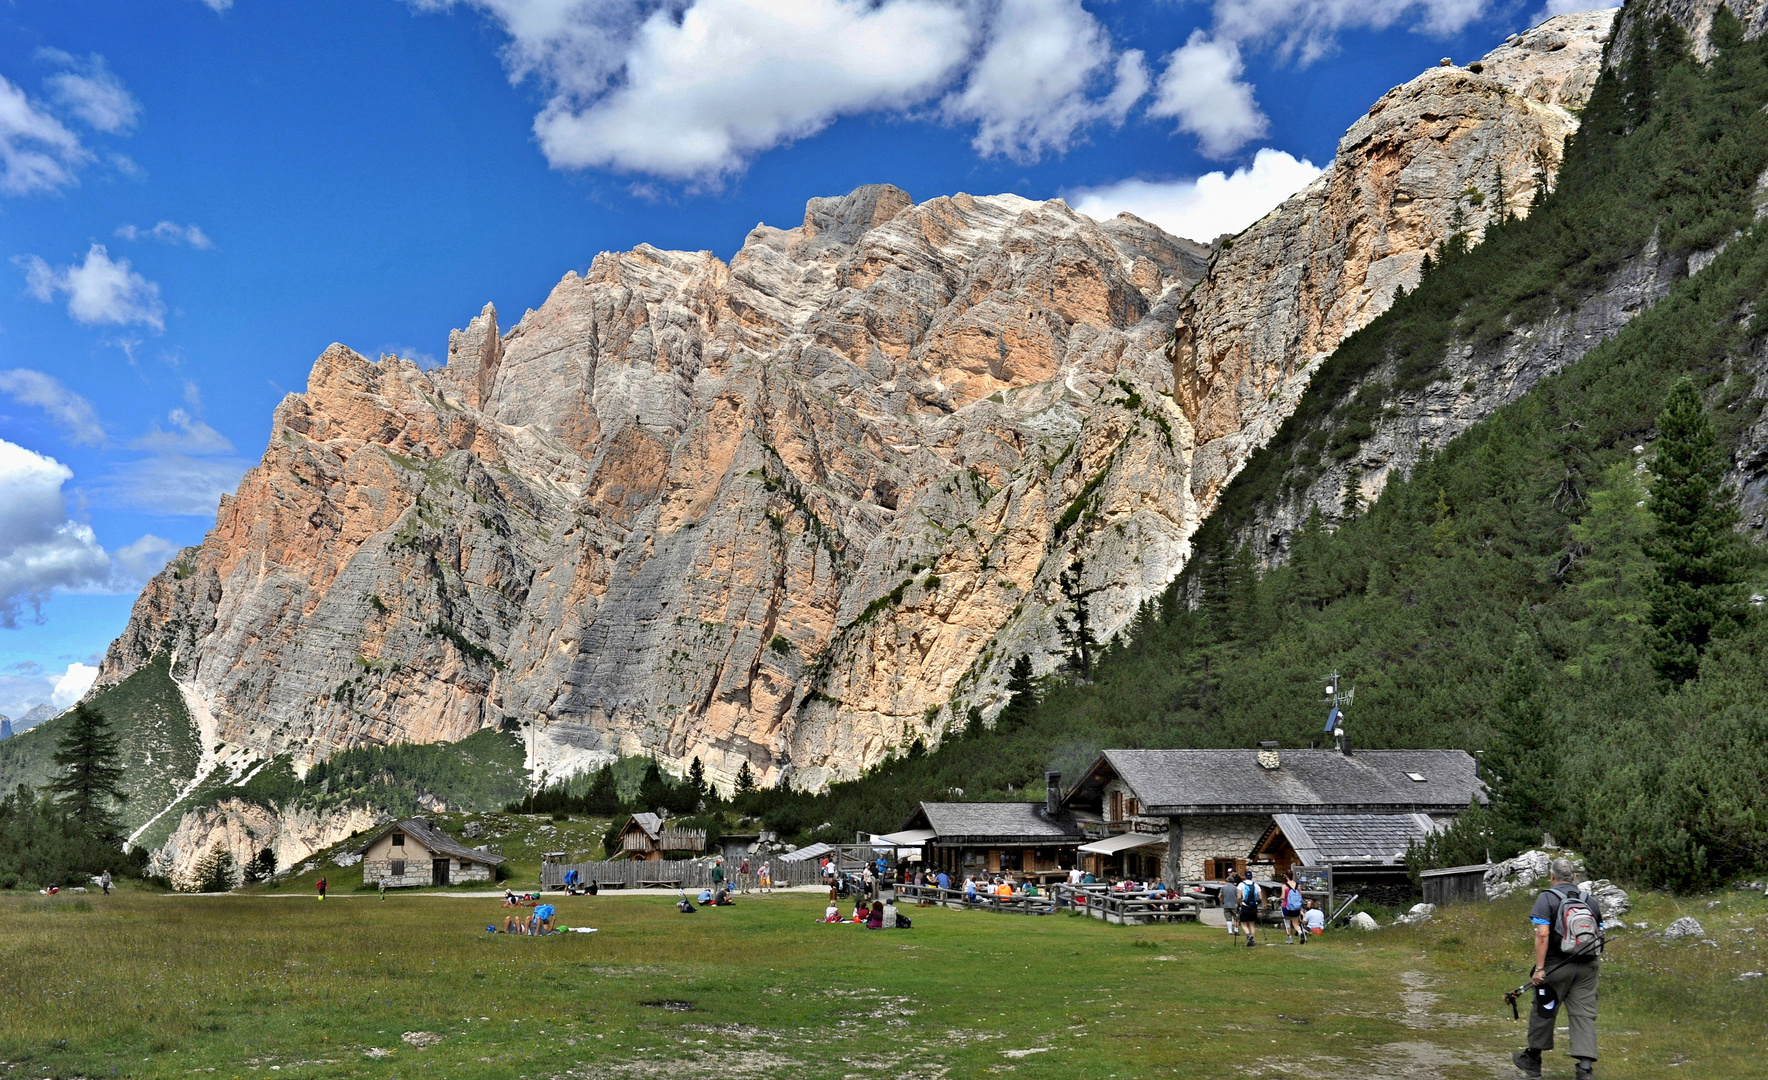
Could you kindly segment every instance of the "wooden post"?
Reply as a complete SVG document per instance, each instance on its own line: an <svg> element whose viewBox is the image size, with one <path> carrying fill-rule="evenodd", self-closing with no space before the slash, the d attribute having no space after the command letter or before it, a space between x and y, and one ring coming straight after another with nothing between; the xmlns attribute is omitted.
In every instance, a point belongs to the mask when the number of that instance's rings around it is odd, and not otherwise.
<svg viewBox="0 0 1768 1080"><path fill-rule="evenodd" d="M1182 821L1181 817L1174 816L1168 818L1169 824L1164 879L1170 887L1175 887L1181 876Z"/></svg>

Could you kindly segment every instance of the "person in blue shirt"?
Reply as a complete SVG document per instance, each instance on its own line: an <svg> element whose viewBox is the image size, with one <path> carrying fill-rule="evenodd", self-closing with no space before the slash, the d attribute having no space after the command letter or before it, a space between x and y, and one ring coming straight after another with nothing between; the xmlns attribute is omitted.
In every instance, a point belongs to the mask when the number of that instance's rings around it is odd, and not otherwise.
<svg viewBox="0 0 1768 1080"><path fill-rule="evenodd" d="M939 888L943 890L949 889L951 880L949 874L941 869L936 876L936 881Z"/></svg>

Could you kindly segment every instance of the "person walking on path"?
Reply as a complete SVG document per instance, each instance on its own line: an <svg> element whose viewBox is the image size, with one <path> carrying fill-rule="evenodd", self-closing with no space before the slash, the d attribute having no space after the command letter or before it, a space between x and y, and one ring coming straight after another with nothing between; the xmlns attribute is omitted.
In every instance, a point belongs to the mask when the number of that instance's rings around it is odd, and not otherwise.
<svg viewBox="0 0 1768 1080"><path fill-rule="evenodd" d="M773 887L770 862L763 862L760 867L759 872L758 887L761 892L771 892Z"/></svg>
<svg viewBox="0 0 1768 1080"><path fill-rule="evenodd" d="M1282 911L1286 924L1286 943L1306 943L1307 931L1303 923L1303 913L1306 901L1299 889L1295 878L1292 873L1286 879L1282 899Z"/></svg>
<svg viewBox="0 0 1768 1080"><path fill-rule="evenodd" d="M715 860L714 864L711 870L711 889L715 895L722 887L724 880L723 860L720 858Z"/></svg>
<svg viewBox="0 0 1768 1080"><path fill-rule="evenodd" d="M1238 920L1239 898L1239 877L1234 871L1230 871L1220 891L1220 901L1227 930L1231 937L1237 937L1240 931Z"/></svg>
<svg viewBox="0 0 1768 1080"><path fill-rule="evenodd" d="M1259 885L1249 876L1241 882L1239 897L1240 903L1239 920L1246 930L1246 939L1247 947L1253 947L1256 943L1255 938L1259 913L1260 899Z"/></svg>
<svg viewBox="0 0 1768 1080"><path fill-rule="evenodd" d="M739 864L739 891L745 894L750 893L751 871L750 863L746 855Z"/></svg>
<svg viewBox="0 0 1768 1080"><path fill-rule="evenodd" d="M101 874L100 883L104 895L109 895L113 882L113 877L108 869Z"/></svg>
<svg viewBox="0 0 1768 1080"><path fill-rule="evenodd" d="M324 901L328 884L325 877L321 877L315 884L319 901Z"/></svg>
<svg viewBox="0 0 1768 1080"><path fill-rule="evenodd" d="M1550 863L1550 887L1538 894L1530 915L1534 931L1534 964L1530 978L1537 988L1529 1022L1527 1049L1513 1054L1513 1063L1527 1077L1541 1077L1542 1053L1554 1047L1554 1027L1559 1014L1564 1013L1570 1030L1571 1051L1578 1080L1590 1080L1598 1056L1596 1031L1601 918L1599 906L1573 884L1574 869L1570 860L1560 856Z"/></svg>

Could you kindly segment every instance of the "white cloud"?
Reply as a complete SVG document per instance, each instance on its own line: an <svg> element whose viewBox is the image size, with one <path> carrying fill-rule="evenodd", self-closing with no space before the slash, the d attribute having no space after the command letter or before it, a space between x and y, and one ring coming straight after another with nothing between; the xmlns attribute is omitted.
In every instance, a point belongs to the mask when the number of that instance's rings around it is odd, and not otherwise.
<svg viewBox="0 0 1768 1080"><path fill-rule="evenodd" d="M95 130L112 134L125 134L133 128L140 116L141 106L106 65L102 55L93 54L83 59L58 49L45 48L38 51L38 58L67 69L47 77L44 82L53 100Z"/></svg>
<svg viewBox="0 0 1768 1080"><path fill-rule="evenodd" d="M1185 45L1170 53L1148 112L1149 116L1177 118L1179 129L1196 136L1203 155L1214 158L1228 157L1247 142L1265 135L1269 122L1256 103L1253 86L1241 80L1244 68L1238 46L1232 41L1211 37L1201 29L1193 31Z"/></svg>
<svg viewBox="0 0 1768 1080"><path fill-rule="evenodd" d="M23 404L40 408L61 426L71 442L82 445L101 446L107 441L105 431L90 401L69 389L53 377L35 370L19 368L0 371L0 392Z"/></svg>
<svg viewBox="0 0 1768 1080"><path fill-rule="evenodd" d="M877 6L856 0L699 0L680 14L658 9L639 27L622 62L624 77L619 86L590 103L571 91L556 95L534 123L545 156L556 167L606 167L682 179L705 178L735 170L756 152L815 133L840 115L910 105L935 91L963 59L971 36L959 10L931 0L887 0Z"/></svg>
<svg viewBox="0 0 1768 1080"><path fill-rule="evenodd" d="M146 582L169 562L179 549L169 540L150 534L145 534L135 542L121 547L112 552L114 583L137 588Z"/></svg>
<svg viewBox="0 0 1768 1080"><path fill-rule="evenodd" d="M206 458L171 451L120 465L94 489L97 494L113 505L160 515L207 517L215 514L220 497L234 491L250 463L237 457Z"/></svg>
<svg viewBox="0 0 1768 1080"><path fill-rule="evenodd" d="M224 12L232 7L234 0L203 0L201 1L213 10L218 13Z"/></svg>
<svg viewBox="0 0 1768 1080"><path fill-rule="evenodd" d="M59 711L68 709L80 700L92 686L100 672L98 667L77 662L69 665L66 671L56 682L52 691L50 700L53 707Z"/></svg>
<svg viewBox="0 0 1768 1080"><path fill-rule="evenodd" d="M556 169L597 167L700 182L739 171L756 153L815 133L842 116L872 112L905 113L962 81L962 88L946 97L936 115L977 127L977 148L1023 159L1066 148L1084 127L1099 122L1120 123L1149 87L1146 65L1139 50L1116 51L1102 25L1075 0L406 0L421 12L465 5L488 14L510 38L501 56L513 82L536 78L550 97L533 126L542 150Z"/></svg>
<svg viewBox="0 0 1768 1080"><path fill-rule="evenodd" d="M1225 233L1238 233L1319 176L1322 171L1306 159L1298 160L1286 152L1265 148L1258 151L1251 167L1238 168L1230 175L1217 170L1194 179L1162 182L1131 179L1112 185L1069 193L1066 198L1075 209L1101 221L1127 211L1179 236L1206 242Z"/></svg>
<svg viewBox="0 0 1768 1080"><path fill-rule="evenodd" d="M89 527L68 519L61 487L73 474L64 464L0 439L0 627L15 627L26 608L34 617L49 594L57 589L91 591L106 588L111 576L111 562Z"/></svg>
<svg viewBox="0 0 1768 1080"><path fill-rule="evenodd" d="M75 183L75 172L93 157L76 135L55 118L32 103L22 89L0 75L0 193L16 196L41 191L49 191Z"/></svg>
<svg viewBox="0 0 1768 1080"><path fill-rule="evenodd" d="M1531 26L1536 25L1549 19L1560 15L1581 13L1592 9L1588 0L1548 0L1545 6L1531 16Z"/></svg>
<svg viewBox="0 0 1768 1080"><path fill-rule="evenodd" d="M1066 150L1078 131L1101 119L1120 124L1150 85L1143 54L1133 49L1115 57L1108 32L1077 0L1003 0L990 24L987 45L966 78L963 88L947 97L942 108L948 117L978 123L974 146L985 155L999 154L1022 160L1034 159L1045 152ZM1112 88L1103 99L1094 99L1089 92L1110 71Z"/></svg>
<svg viewBox="0 0 1768 1080"><path fill-rule="evenodd" d="M1237 42L1274 42L1280 56L1296 59L1305 66L1335 49L1337 32L1350 29L1385 29L1410 19L1421 32L1439 35L1455 34L1486 11L1489 0L1216 0L1214 8L1214 36Z"/></svg>
<svg viewBox="0 0 1768 1080"><path fill-rule="evenodd" d="M140 228L132 224L126 224L116 229L115 236L130 241L149 238L172 244L184 243L199 250L213 249L213 241L196 225L181 226L167 219L148 229Z"/></svg>
<svg viewBox="0 0 1768 1080"><path fill-rule="evenodd" d="M68 314L82 323L123 325L139 323L163 330L164 307L159 298L159 286L133 270L127 258L111 260L104 245L93 243L82 264L56 268L34 255L14 260L26 270L28 294L39 300L50 303L59 292L68 294Z"/></svg>
<svg viewBox="0 0 1768 1080"><path fill-rule="evenodd" d="M162 429L157 422L145 435L131 442L132 447L162 453L184 453L200 455L231 454L235 447L225 436L183 409L173 409L168 415L168 422L173 430Z"/></svg>

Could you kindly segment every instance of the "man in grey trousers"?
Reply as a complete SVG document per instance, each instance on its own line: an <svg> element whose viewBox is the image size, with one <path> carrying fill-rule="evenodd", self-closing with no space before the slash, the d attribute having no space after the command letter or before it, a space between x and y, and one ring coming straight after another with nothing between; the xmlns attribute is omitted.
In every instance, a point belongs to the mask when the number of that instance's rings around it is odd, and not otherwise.
<svg viewBox="0 0 1768 1080"><path fill-rule="evenodd" d="M1556 858L1550 865L1550 887L1538 895L1530 915L1534 931L1535 964L1530 979L1538 988L1544 985L1552 991L1550 998L1537 991L1529 1022L1528 1048L1513 1055L1513 1062L1525 1077L1541 1077L1542 1052L1554 1048L1554 1027L1561 1012L1565 1015L1570 1031L1571 1055L1576 1061L1576 1080L1590 1080L1598 1054L1596 1032L1598 964L1597 954L1567 956L1560 946L1560 915L1562 906L1572 900L1586 904L1600 925L1600 907L1572 883L1574 869L1569 859Z"/></svg>

